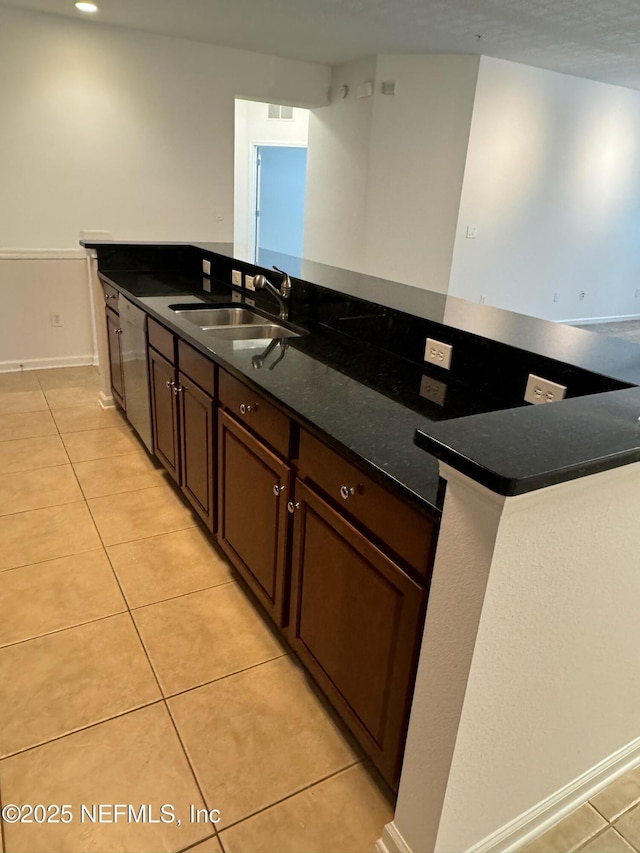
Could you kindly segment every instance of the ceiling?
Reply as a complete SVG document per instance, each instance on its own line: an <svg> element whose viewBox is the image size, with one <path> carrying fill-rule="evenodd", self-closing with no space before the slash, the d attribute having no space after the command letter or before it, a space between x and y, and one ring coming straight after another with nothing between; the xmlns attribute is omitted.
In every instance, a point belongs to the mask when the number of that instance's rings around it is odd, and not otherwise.
<svg viewBox="0 0 640 853"><path fill-rule="evenodd" d="M104 23L331 65L377 53L479 53L633 88L640 89L640 0L179 0L97 0L101 11L90 19L95 26ZM79 18L72 0L10 0L3 5Z"/></svg>

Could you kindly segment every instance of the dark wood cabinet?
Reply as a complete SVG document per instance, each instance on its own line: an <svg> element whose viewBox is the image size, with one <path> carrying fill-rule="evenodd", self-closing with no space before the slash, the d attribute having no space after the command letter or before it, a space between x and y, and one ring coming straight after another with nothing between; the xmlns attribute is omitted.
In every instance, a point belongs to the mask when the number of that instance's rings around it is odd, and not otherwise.
<svg viewBox="0 0 640 853"><path fill-rule="evenodd" d="M181 371L178 374L177 398L179 396L180 430L181 485L188 499L211 531L215 526L215 500L214 477L216 467L214 458L215 450L215 408L214 399L202 390Z"/></svg>
<svg viewBox="0 0 640 853"><path fill-rule="evenodd" d="M181 485L180 454L180 438L177 393L177 374L175 366L150 347L148 351L149 355L149 374L152 414L154 448L157 457L178 485Z"/></svg>
<svg viewBox="0 0 640 853"><path fill-rule="evenodd" d="M214 533L216 520L215 479L216 466L215 455L215 372L213 364L194 349L180 341L179 366L175 366L175 336L154 321L149 321L149 340L162 348L164 356L150 345L148 350L154 443L156 455L210 530ZM201 388L185 371L197 377L205 389ZM167 360L166 355L171 356L172 361Z"/></svg>
<svg viewBox="0 0 640 853"><path fill-rule="evenodd" d="M118 314L107 307L105 312L106 316L107 334L109 361L112 394L119 406L126 410L126 405L124 381L122 366L122 358L121 335L120 319Z"/></svg>
<svg viewBox="0 0 640 853"><path fill-rule="evenodd" d="M218 493L218 542L278 626L283 627L286 619L287 555L288 516L286 507L291 481L290 468L258 439L221 409L219 416Z"/></svg>
<svg viewBox="0 0 640 853"><path fill-rule="evenodd" d="M399 773L415 670L419 632L424 615L426 591L315 492L297 480L295 486L295 500L291 502L294 518L291 602L289 642L390 784L396 783Z"/></svg>
<svg viewBox="0 0 640 853"><path fill-rule="evenodd" d="M215 365L209 358L156 322L149 320L149 361L155 453L212 532L217 530L217 541L271 619L279 626L310 673L390 785L395 785L399 777L437 530L436 520L399 494L390 491L370 473L297 424L268 397Z"/></svg>

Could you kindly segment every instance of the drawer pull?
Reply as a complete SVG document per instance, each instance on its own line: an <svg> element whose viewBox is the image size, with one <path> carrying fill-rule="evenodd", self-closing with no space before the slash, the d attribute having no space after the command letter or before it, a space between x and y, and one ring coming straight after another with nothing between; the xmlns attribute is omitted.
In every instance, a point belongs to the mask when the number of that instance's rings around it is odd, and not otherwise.
<svg viewBox="0 0 640 853"><path fill-rule="evenodd" d="M116 329L115 330L115 334L122 334L122 329L120 328Z"/></svg>
<svg viewBox="0 0 640 853"><path fill-rule="evenodd" d="M175 383L172 383L173 387L173 391L174 395L176 395L184 390L182 386L176 386Z"/></svg>
<svg viewBox="0 0 640 853"><path fill-rule="evenodd" d="M343 484L340 488L340 494L343 499L346 500L350 497L356 494L356 490L355 487L349 487Z"/></svg>
<svg viewBox="0 0 640 853"><path fill-rule="evenodd" d="M274 484L273 489L273 494L277 497L279 496L281 492L285 491L286 487L287 486L283 485Z"/></svg>
<svg viewBox="0 0 640 853"><path fill-rule="evenodd" d="M296 510L300 508L300 503L298 502L289 501L287 504L287 509L289 513L293 514Z"/></svg>
<svg viewBox="0 0 640 853"><path fill-rule="evenodd" d="M244 415L257 410L258 408L258 403L250 404L241 403L239 407L240 413Z"/></svg>
<svg viewBox="0 0 640 853"><path fill-rule="evenodd" d="M105 300L116 299L118 295L114 294L109 294L105 296Z"/></svg>
<svg viewBox="0 0 640 853"><path fill-rule="evenodd" d="M171 388L175 386L175 382L171 380L169 380L166 382L166 386L169 388Z"/></svg>

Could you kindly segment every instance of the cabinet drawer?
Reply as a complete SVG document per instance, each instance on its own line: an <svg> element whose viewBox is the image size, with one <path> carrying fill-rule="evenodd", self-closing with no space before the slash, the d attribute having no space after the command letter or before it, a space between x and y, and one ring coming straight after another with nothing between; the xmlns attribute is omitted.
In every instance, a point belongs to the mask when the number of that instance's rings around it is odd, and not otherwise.
<svg viewBox="0 0 640 853"><path fill-rule="evenodd" d="M260 394L221 370L219 376L219 401L239 420L284 456L289 454L291 424L289 418Z"/></svg>
<svg viewBox="0 0 640 853"><path fill-rule="evenodd" d="M194 382L213 397L215 397L215 364L208 358L180 339L178 341L178 361L180 371L186 375Z"/></svg>
<svg viewBox="0 0 640 853"><path fill-rule="evenodd" d="M175 347L175 336L168 330L150 317L148 317L148 342L156 351L160 353L169 361L174 365L176 360Z"/></svg>
<svg viewBox="0 0 640 853"><path fill-rule="evenodd" d="M379 540L424 577L428 577L430 573L435 542L435 524L430 518L380 485L325 444L302 429L300 436L299 471L301 477L316 484L347 513L370 530Z"/></svg>
<svg viewBox="0 0 640 853"><path fill-rule="evenodd" d="M116 289L107 283L103 282L102 284L103 288L106 306L117 313L119 312L118 301L119 294Z"/></svg>

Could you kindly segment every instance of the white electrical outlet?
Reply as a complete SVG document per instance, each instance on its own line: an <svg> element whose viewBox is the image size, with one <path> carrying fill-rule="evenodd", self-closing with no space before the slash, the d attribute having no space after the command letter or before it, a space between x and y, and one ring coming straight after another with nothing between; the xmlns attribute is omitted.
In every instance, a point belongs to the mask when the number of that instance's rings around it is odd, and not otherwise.
<svg viewBox="0 0 640 853"><path fill-rule="evenodd" d="M524 396L524 400L529 403L538 404L555 402L563 399L566 395L567 387L535 375L529 374Z"/></svg>
<svg viewBox="0 0 640 853"><path fill-rule="evenodd" d="M202 272L206 275L210 275L211 271L211 262L212 261L203 259L202 262Z"/></svg>
<svg viewBox="0 0 640 853"><path fill-rule="evenodd" d="M241 302L242 300L242 294L239 292L232 292L232 302Z"/></svg>
<svg viewBox="0 0 640 853"><path fill-rule="evenodd" d="M579 293L579 300L584 300L585 298L586 292L583 290L582 289Z"/></svg>
<svg viewBox="0 0 640 853"><path fill-rule="evenodd" d="M207 292L211 293L211 279L205 276L202 280L202 286L204 291Z"/></svg>
<svg viewBox="0 0 640 853"><path fill-rule="evenodd" d="M242 286L242 273L237 270L232 270L231 280L232 284L238 286Z"/></svg>
<svg viewBox="0 0 640 853"><path fill-rule="evenodd" d="M426 374L422 376L420 386L420 395L428 400L441 406L445 403L447 387L446 383L431 377Z"/></svg>
<svg viewBox="0 0 640 853"><path fill-rule="evenodd" d="M466 239L475 239L477 236L478 226L473 224L467 226L466 231Z"/></svg>
<svg viewBox="0 0 640 853"><path fill-rule="evenodd" d="M255 291L255 283L254 281L255 277L253 276L245 275L245 288L252 291Z"/></svg>
<svg viewBox="0 0 640 853"><path fill-rule="evenodd" d="M50 312L50 322L52 327L62 327L63 325L62 315L54 312Z"/></svg>
<svg viewBox="0 0 640 853"><path fill-rule="evenodd" d="M453 346L427 337L424 354L424 360L430 364L434 364L444 369L450 369L451 358Z"/></svg>

